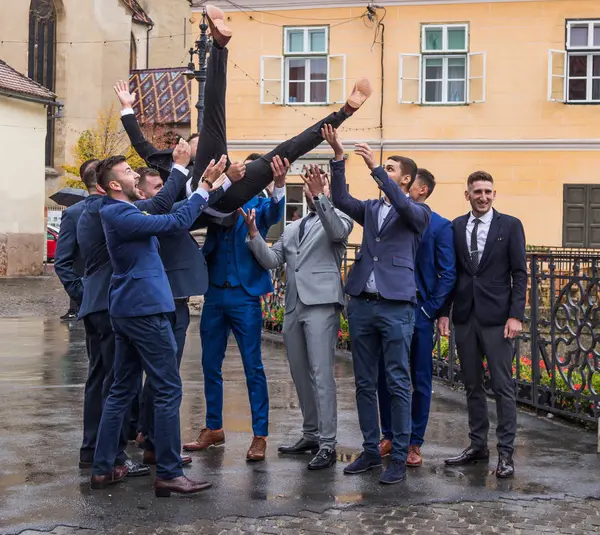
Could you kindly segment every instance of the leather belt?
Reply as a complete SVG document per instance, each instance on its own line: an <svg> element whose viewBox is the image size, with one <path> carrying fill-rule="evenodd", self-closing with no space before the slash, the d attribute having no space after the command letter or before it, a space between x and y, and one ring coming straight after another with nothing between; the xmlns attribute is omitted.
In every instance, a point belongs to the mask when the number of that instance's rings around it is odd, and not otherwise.
<svg viewBox="0 0 600 535"><path fill-rule="evenodd" d="M229 281L226 281L222 284L224 285L220 285L212 283L211 284L219 288L226 289L233 288L233 287Z"/></svg>
<svg viewBox="0 0 600 535"><path fill-rule="evenodd" d="M362 291L357 297L361 299L367 300L380 301L386 300L380 293L376 293L366 292Z"/></svg>

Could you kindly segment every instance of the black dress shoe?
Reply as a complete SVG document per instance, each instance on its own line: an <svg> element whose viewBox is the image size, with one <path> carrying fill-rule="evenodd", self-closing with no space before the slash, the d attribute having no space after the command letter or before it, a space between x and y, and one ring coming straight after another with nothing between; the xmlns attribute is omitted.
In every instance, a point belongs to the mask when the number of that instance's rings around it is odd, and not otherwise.
<svg viewBox="0 0 600 535"><path fill-rule="evenodd" d="M489 461L489 451L487 448L483 449L475 449L471 447L465 449L461 454L455 457L447 459L444 461L446 465L455 466L465 465L473 463L477 463L479 461Z"/></svg>
<svg viewBox="0 0 600 535"><path fill-rule="evenodd" d="M326 469L332 466L336 463L337 458L336 451L330 448L325 447L320 449L313 459L309 462L308 467L309 470L319 470Z"/></svg>
<svg viewBox="0 0 600 535"><path fill-rule="evenodd" d="M277 451L283 454L293 454L304 453L309 451L315 454L319 451L319 443L316 441L312 441L302 438L293 445L285 446L280 446Z"/></svg>
<svg viewBox="0 0 600 535"><path fill-rule="evenodd" d="M507 454L500 454L500 455L496 471L496 478L508 478L513 477L514 473L514 463L511 455Z"/></svg>
<svg viewBox="0 0 600 535"><path fill-rule="evenodd" d="M140 463L129 459L125 462L125 466L128 468L127 477L139 477L143 476L150 475L151 471L149 466Z"/></svg>

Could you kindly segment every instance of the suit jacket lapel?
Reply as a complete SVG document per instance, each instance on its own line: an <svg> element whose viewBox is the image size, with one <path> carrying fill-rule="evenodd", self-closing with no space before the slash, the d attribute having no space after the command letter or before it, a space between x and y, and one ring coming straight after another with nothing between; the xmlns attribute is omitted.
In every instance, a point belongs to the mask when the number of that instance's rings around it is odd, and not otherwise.
<svg viewBox="0 0 600 535"><path fill-rule="evenodd" d="M396 211L394 207L390 207L388 213L381 226L381 230L380 228L379 231L381 234L385 228L390 222L393 218L396 213ZM378 221L378 214L377 216L377 223Z"/></svg>
<svg viewBox="0 0 600 535"><path fill-rule="evenodd" d="M480 260L478 270L481 269L484 264L488 259L490 255L496 241L497 236L501 226L500 215L498 212L494 211L494 214L490 226L483 254Z"/></svg>
<svg viewBox="0 0 600 535"><path fill-rule="evenodd" d="M466 229L467 223L469 219L469 214L464 215L456 221L455 231L457 238L456 242L458 246L459 252L463 257L465 265L470 272L471 270L471 262L466 237Z"/></svg>

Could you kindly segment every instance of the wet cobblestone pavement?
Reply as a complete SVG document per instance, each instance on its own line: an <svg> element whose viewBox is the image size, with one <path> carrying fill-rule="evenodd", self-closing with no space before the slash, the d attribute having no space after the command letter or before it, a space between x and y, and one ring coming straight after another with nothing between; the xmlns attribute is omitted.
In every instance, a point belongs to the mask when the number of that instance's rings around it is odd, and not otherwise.
<svg viewBox="0 0 600 535"><path fill-rule="evenodd" d="M424 467L410 471L407 483L390 487L379 485L377 472L351 477L342 475L342 467L360 451L361 441L356 415L351 362L341 359L336 365L339 399L338 464L333 470L313 473L306 470L307 456L281 457L276 453L277 444L297 438L301 416L283 351L275 344L264 344L264 358L271 400L269 444L266 463L246 465L245 452L252 439L247 394L240 358L232 339L224 366L226 446L194 455L194 463L186 472L190 477L211 480L213 488L199 496L156 500L151 490L152 478L131 479L106 491L90 491L88 472L77 469L78 449L81 436L81 404L87 364L83 330L78 323L63 323L58 320L69 302L53 277L0 280L0 421L0 533L110 534L266 533L287 535L325 533L341 534L460 533L600 533L600 456L596 452L596 433L520 412L516 454L517 474L513 481L499 481L493 476L494 453L489 465L447 469L442 460L465 446L467 426L463 395L436 384L431 419L426 439ZM181 413L183 441L196 438L204 414L198 318L192 319L182 369L184 396ZM129 448L134 458L142 457L139 449ZM495 443L492 428L489 446Z"/></svg>

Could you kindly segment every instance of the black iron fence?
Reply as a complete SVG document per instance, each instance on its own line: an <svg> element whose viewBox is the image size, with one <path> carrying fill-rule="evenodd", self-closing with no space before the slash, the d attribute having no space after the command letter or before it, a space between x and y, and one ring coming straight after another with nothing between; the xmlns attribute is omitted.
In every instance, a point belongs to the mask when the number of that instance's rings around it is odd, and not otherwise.
<svg viewBox="0 0 600 535"><path fill-rule="evenodd" d="M540 411L554 413L594 425L600 417L600 251L564 249L545 247L533 248L529 246L527 255L528 265L528 296L523 334L515 341L513 369L518 401ZM434 354L434 375L453 385L460 385L462 378L452 332L448 339L436 336ZM282 268L273 272L275 291L263 300L263 319L265 328L280 333L283 322L283 307L285 292L285 270ZM345 279L360 246L349 245L342 266L342 277ZM351 342L344 317L338 335L338 346L349 351ZM486 372L487 385L490 392L489 376Z"/></svg>

